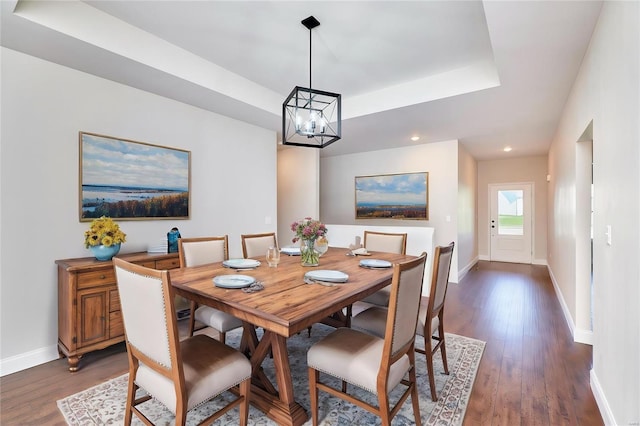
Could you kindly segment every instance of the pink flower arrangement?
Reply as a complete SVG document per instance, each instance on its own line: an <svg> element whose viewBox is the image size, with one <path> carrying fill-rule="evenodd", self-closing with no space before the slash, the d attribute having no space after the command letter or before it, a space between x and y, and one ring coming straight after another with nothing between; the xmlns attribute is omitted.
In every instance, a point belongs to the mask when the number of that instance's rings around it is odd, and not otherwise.
<svg viewBox="0 0 640 426"><path fill-rule="evenodd" d="M291 230L295 232L295 236L292 241L294 243L300 240L311 240L315 241L316 239L325 235L328 231L325 225L318 220L314 220L310 217L307 217L302 220L296 221L291 224Z"/></svg>

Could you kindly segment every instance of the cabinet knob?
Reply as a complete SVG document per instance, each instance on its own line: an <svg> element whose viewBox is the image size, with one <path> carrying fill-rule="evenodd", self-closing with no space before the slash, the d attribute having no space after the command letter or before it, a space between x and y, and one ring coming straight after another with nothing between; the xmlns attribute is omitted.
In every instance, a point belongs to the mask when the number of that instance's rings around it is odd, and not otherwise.
<svg viewBox="0 0 640 426"><path fill-rule="evenodd" d="M105 275L101 275L100 278L100 279L104 279L107 277Z"/></svg>

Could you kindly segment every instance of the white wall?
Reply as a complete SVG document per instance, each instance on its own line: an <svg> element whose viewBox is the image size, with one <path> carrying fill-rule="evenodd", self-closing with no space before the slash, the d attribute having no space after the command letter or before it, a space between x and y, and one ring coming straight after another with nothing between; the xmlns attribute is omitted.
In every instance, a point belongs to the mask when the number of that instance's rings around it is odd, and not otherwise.
<svg viewBox="0 0 640 426"><path fill-rule="evenodd" d="M477 214L478 205L477 198L477 186L478 172L476 160L466 151L462 145L458 145L458 238L456 247L458 254L459 275L458 280L462 279L466 273L478 262L478 237Z"/></svg>
<svg viewBox="0 0 640 426"><path fill-rule="evenodd" d="M1 136L0 281L1 300L0 318L2 374L57 358L57 280L56 259L91 256L83 244L83 234L88 225L78 219L79 162L78 134L80 130L189 150L192 154L192 199L190 220L123 221L119 224L128 236L121 252L145 251L148 243L164 238L171 227L178 226L183 236L229 234L231 256L241 256L240 234L275 230L277 217L276 190L276 134L269 131L13 51L1 48ZM265 225L265 217L273 218L273 225Z"/></svg>
<svg viewBox="0 0 640 426"><path fill-rule="evenodd" d="M292 146L288 146L278 149L277 171L278 181L278 241L280 248L293 245L292 241L294 234L290 227L293 222L306 217L311 217L319 220L319 150L315 148L308 148Z"/></svg>
<svg viewBox="0 0 640 426"><path fill-rule="evenodd" d="M489 259L490 251L489 224L489 184L533 182L534 198L533 222L535 227L533 237L533 264L546 264L547 242L547 198L548 184L546 180L547 170L547 156L535 156L533 157L524 157L495 160L478 161L478 251L481 259Z"/></svg>
<svg viewBox="0 0 640 426"><path fill-rule="evenodd" d="M338 156L320 158L320 217L326 223L378 226L431 227L435 229L434 241L436 245L446 245L453 241L458 245L458 141L455 140L407 147ZM429 206L429 220L397 220L381 219L355 220L355 176L366 176L382 174L409 173L407 172L428 172L429 186L428 202ZM450 277L451 282L458 282L458 250L456 249L453 256Z"/></svg>
<svg viewBox="0 0 640 426"><path fill-rule="evenodd" d="M592 389L606 424L638 424L640 420L640 305L640 166L640 81L640 3L608 1L603 4L600 17L549 152L549 172L552 176L549 191L549 267L556 285L570 310L571 320L575 322L576 283L575 279L576 171L576 142L593 119L594 201L594 301ZM612 226L612 244L607 246L605 234L607 224Z"/></svg>

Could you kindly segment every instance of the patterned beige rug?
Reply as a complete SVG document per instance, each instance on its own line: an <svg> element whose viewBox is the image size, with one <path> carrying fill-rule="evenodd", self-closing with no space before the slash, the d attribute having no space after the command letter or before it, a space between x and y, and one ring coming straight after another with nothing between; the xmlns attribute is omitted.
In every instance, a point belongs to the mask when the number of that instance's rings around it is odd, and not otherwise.
<svg viewBox="0 0 640 426"><path fill-rule="evenodd" d="M420 400L421 417L423 425L461 425L485 345L482 341L447 333L447 353L450 375L442 374L443 369L439 352L434 361L437 393L439 397L436 403L431 401L424 355L416 354L418 389ZM126 374L58 401L58 406L69 425L99 425L122 424L128 375ZM313 326L311 339L302 333L289 339L288 347L294 384L294 391L298 402L309 410L306 358L307 348L334 329L321 324ZM362 409L321 392L319 396L321 425L367 425L379 423L376 417ZM143 405L143 411L158 425L172 425L175 417L158 402L152 399ZM187 418L188 424L196 424L219 405L220 398L227 398L231 395L222 394L218 399L203 405L189 413ZM415 425L411 404L408 399L393 420L393 425ZM251 407L249 425L275 425L260 411ZM217 421L214 425L238 424L236 408ZM227 343L237 347L240 336L239 332L227 333ZM373 402L370 394L363 392L355 392L361 397ZM419 337L416 341L417 346L424 346ZM142 424L134 415L134 425ZM266 363L264 371L269 372L271 367ZM354 391L355 387L351 386L349 390ZM392 403L396 395L391 396Z"/></svg>

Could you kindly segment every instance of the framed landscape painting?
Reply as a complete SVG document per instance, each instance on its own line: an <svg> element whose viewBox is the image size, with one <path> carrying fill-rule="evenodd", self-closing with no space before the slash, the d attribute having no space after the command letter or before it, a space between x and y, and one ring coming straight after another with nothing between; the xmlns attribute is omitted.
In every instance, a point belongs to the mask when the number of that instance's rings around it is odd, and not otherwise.
<svg viewBox="0 0 640 426"><path fill-rule="evenodd" d="M80 221L90 221L95 218L105 216L121 220L164 219L188 219L190 214L190 151L171 148L141 142L84 132L79 132L80 162L80 186L79 190L80 206Z"/></svg>
<svg viewBox="0 0 640 426"><path fill-rule="evenodd" d="M410 173L355 177L355 191L356 219L379 219L428 220L428 173L423 171L418 173Z"/></svg>

